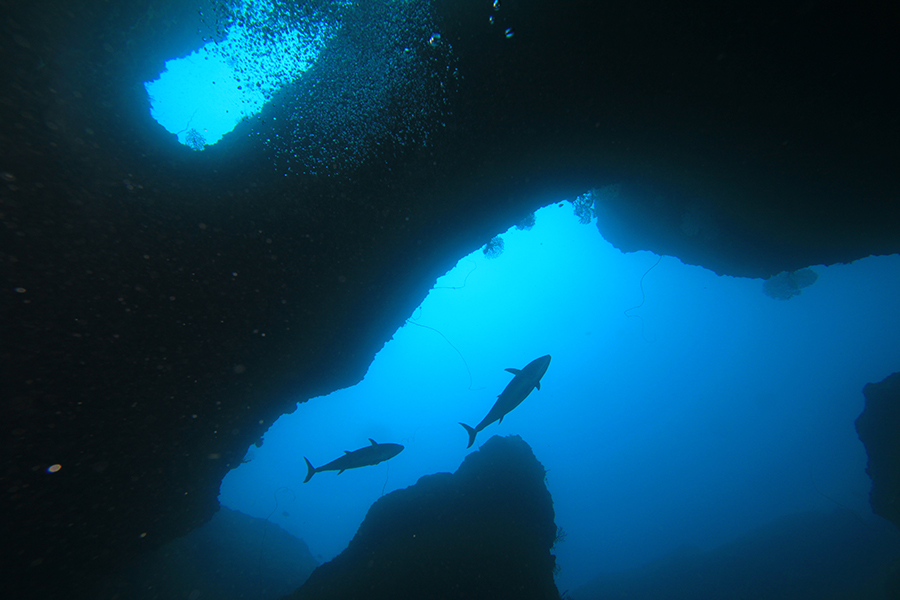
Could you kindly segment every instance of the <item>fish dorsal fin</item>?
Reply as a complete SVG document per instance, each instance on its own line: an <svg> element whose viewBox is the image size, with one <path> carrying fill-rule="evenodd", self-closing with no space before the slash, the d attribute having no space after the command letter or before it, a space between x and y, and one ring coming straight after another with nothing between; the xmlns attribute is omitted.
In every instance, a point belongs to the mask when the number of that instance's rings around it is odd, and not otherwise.
<svg viewBox="0 0 900 600"><path fill-rule="evenodd" d="M351 454L351 451L346 451L347 450L343 451L346 453L344 454Z"/></svg>
<svg viewBox="0 0 900 600"><path fill-rule="evenodd" d="M538 381L535 385L536 389L539 390L541 389L540 385L540 381Z"/></svg>
<svg viewBox="0 0 900 600"><path fill-rule="evenodd" d="M511 373L515 375L519 375L521 372L521 370L513 368L507 368L506 371Z"/></svg>
<svg viewBox="0 0 900 600"><path fill-rule="evenodd" d="M377 445L377 442L372 439L373 438L368 438L371 443L373 446Z"/></svg>

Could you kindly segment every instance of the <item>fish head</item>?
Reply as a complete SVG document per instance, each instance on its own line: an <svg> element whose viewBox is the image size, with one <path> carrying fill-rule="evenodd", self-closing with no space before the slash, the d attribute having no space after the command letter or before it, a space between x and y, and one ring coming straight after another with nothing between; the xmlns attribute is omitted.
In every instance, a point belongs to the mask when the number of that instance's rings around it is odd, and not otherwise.
<svg viewBox="0 0 900 600"><path fill-rule="evenodd" d="M382 443L377 445L381 452L382 460L387 460L394 457L404 450L404 446L399 444L391 443Z"/></svg>
<svg viewBox="0 0 900 600"><path fill-rule="evenodd" d="M539 381L547 371L552 357L548 354L532 361L522 370L528 373L534 380Z"/></svg>

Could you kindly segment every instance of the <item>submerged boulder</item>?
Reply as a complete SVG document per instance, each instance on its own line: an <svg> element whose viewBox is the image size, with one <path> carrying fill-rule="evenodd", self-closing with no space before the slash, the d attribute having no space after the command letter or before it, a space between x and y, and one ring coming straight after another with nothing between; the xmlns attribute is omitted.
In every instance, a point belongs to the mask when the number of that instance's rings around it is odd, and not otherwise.
<svg viewBox="0 0 900 600"><path fill-rule="evenodd" d="M94 600L158 600L164 598L198 600L273 600L283 596L303 583L318 564L303 541L291 535L276 524L222 507L209 522L188 534L138 558L119 572L103 580L90 596Z"/></svg>
<svg viewBox="0 0 900 600"><path fill-rule="evenodd" d="M867 384L863 390L866 400L865 409L855 422L859 438L865 446L868 456L868 466L866 470L873 482L870 501L874 513L893 522L900 528L900 438L897 434L900 429L900 373L894 373L880 382Z"/></svg>
<svg viewBox="0 0 900 600"><path fill-rule="evenodd" d="M356 598L369 600L514 598L518 600L560 598L553 577L555 557L549 553L556 536L552 499L544 483L545 471L521 437L494 437L466 458L455 474L441 473L422 477L414 486L388 494L374 503L347 549L331 561L319 567L291 597L298 600Z"/></svg>

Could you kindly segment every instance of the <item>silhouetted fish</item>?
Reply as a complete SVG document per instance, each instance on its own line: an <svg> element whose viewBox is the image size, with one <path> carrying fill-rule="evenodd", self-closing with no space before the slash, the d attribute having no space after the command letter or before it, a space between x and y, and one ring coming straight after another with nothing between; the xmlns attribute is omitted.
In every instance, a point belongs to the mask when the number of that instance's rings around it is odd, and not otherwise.
<svg viewBox="0 0 900 600"><path fill-rule="evenodd" d="M469 436L468 448L472 446L475 440L476 434L495 421L502 421L503 417L519 405L530 393L535 388L540 389L540 380L546 372L551 359L549 354L532 361L521 370L510 368L505 370L514 374L514 378L499 396L495 404L487 415L477 427L473 428L463 423L459 423L465 428Z"/></svg>
<svg viewBox="0 0 900 600"><path fill-rule="evenodd" d="M402 445L391 443L379 444L369 437L371 445L354 451L345 451L344 456L315 469L308 459L304 458L308 467L308 473L303 483L308 482L315 473L325 471L338 471L338 475L348 469L374 465L394 457L404 449Z"/></svg>

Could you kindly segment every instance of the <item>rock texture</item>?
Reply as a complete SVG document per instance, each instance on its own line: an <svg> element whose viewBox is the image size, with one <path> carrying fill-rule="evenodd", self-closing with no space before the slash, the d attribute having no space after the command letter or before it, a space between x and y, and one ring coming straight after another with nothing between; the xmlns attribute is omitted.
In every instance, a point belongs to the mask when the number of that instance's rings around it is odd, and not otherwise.
<svg viewBox="0 0 900 600"><path fill-rule="evenodd" d="M318 565L304 542L288 533L273 523L222 507L209 522L189 534L140 557L120 572L104 580L91 596L95 600L155 600L165 598L192 598L196 600L275 600L296 589Z"/></svg>
<svg viewBox="0 0 900 600"><path fill-rule="evenodd" d="M891 58L900 55L900 4L887 2L809 2L805 0L637 0L626 2L503 0L496 12L489 2L434 1L390 4L424 10L443 43L431 46L420 22L406 28L403 14L378 23L366 13L385 2L346 3L345 28L321 56L324 65L346 65L347 86L323 68L285 91L260 115L202 153L181 146L151 118L143 82L157 77L168 59L183 56L223 33L215 10L228 2L193 3L175 0L0 2L0 184L3 401L0 410L3 440L0 510L7 520L0 559L17 576L3 581L9 596L77 598L123 561L184 535L214 515L220 480L274 420L302 400L359 382L375 354L449 267L543 204L615 183L622 188L601 207L601 233L624 250L651 249L735 275L771 276L778 272L900 250L897 70ZM352 168L322 175L296 169L266 141L290 138L295 128L290 102L310 87L331 95L329 107L381 105L346 128L339 109L322 116L339 132L370 141ZM392 75L399 64L439 71L447 105L414 125L428 130L427 144L390 138L391 127L365 130L413 115L408 92Z"/></svg>
<svg viewBox="0 0 900 600"><path fill-rule="evenodd" d="M869 499L874 513L900 526L900 434L900 373L894 373L880 382L867 384L863 389L866 400L865 408L856 421L856 428L860 439L865 446L868 456L868 464L867 471L873 482Z"/></svg>
<svg viewBox="0 0 900 600"><path fill-rule="evenodd" d="M365 598L369 600L476 599L557 600L559 596L552 577L556 559L549 553L556 536L552 500L544 482L545 471L528 446L519 436L495 437L488 440L480 450L469 455L454 475L443 473L422 477L414 486L388 494L374 504L346 550L333 560L319 567L291 598L296 600Z"/></svg>

